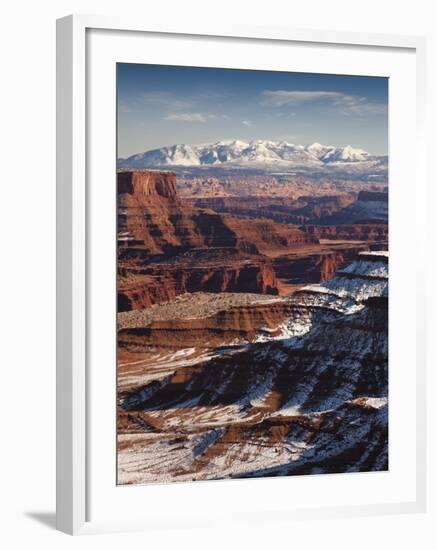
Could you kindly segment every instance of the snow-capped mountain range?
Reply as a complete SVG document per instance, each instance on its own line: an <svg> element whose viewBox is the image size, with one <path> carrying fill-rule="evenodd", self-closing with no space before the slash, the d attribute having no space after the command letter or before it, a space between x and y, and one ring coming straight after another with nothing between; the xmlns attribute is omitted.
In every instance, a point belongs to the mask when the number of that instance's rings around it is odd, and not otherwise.
<svg viewBox="0 0 437 550"><path fill-rule="evenodd" d="M307 169L322 170L331 168L336 169L356 169L366 171L375 169L379 172L387 168L387 157L372 155L364 150L355 148L350 146L340 147L316 143L306 146L292 144L284 141L255 140L248 142L237 140L226 140L210 144L195 145L179 144L143 152L118 161L119 168L131 168L196 167L263 168L284 170L291 169Z"/></svg>

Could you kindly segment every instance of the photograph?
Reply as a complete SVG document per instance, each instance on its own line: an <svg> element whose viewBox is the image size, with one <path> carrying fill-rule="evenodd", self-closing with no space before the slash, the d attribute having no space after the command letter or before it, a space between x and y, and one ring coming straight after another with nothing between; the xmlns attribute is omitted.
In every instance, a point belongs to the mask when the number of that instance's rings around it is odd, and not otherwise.
<svg viewBox="0 0 437 550"><path fill-rule="evenodd" d="M389 471L388 434L389 149L388 136L389 78L373 76L126 63L116 63L117 105L116 213L117 329L117 485L134 485L213 480Z"/></svg>
<svg viewBox="0 0 437 550"><path fill-rule="evenodd" d="M432 475L437 459L437 400L433 398L437 360L437 292L433 292L437 226L434 163L437 105L437 37L431 4L420 0L407 9L392 0L359 7L344 0L301 2L233 2L201 6L197 0L156 2L97 0L57 2L18 0L3 8L3 57L2 116L4 169L3 202L3 367L2 539L5 550L94 550L101 541L106 550L267 550L272 549L375 550L386 545L401 550L428 550L436 538L437 498Z"/></svg>

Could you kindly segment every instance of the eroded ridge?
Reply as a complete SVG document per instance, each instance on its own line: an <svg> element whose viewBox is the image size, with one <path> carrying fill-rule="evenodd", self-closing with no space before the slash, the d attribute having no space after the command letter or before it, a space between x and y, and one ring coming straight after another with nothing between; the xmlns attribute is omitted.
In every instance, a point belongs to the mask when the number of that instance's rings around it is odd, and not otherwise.
<svg viewBox="0 0 437 550"><path fill-rule="evenodd" d="M251 300L251 295L214 301L209 294L201 297L197 311L191 298L158 306L152 313L121 317L119 335L119 376L118 483L123 484L261 476L385 470L388 466L388 399L388 252L363 252L333 277L319 284L307 285L288 296L267 296Z"/></svg>

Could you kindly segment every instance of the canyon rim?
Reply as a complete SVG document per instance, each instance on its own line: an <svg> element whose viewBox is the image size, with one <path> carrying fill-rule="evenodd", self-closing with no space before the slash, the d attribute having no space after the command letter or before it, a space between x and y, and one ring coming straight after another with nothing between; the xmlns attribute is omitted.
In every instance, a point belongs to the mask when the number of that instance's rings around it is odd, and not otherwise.
<svg viewBox="0 0 437 550"><path fill-rule="evenodd" d="M302 73L126 64L117 64L117 483L121 485L388 470L388 267L388 83L386 78Z"/></svg>

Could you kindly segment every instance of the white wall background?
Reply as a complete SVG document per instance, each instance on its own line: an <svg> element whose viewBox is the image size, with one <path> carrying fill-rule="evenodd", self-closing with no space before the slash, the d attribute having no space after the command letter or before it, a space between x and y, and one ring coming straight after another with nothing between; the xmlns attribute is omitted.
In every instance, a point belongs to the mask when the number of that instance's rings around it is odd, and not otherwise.
<svg viewBox="0 0 437 550"><path fill-rule="evenodd" d="M0 469L0 542L4 548L91 548L98 544L110 549L125 545L150 549L185 548L290 548L294 547L347 549L382 548L387 547L428 549L436 546L437 502L436 477L430 468L430 511L425 515L268 524L230 529L225 525L218 531L173 531L74 538L54 532L55 480L55 414L55 48L55 19L72 12L115 15L127 13L156 21L171 20L180 23L213 19L226 28L234 24L275 25L319 29L428 35L428 146L429 168L434 159L437 112L437 39L435 3L425 0L410 2L371 0L357 3L352 0L313 0L309 2L285 0L222 0L218 3L192 0L153 2L138 0L56 0L16 0L2 7L0 40L2 57L0 90L1 166L0 220L2 241L0 271L2 298L0 304L1 346L0 387L1 420ZM435 425L437 407L435 398L437 354L432 346L437 327L437 300L429 286L428 376L430 420L430 466L437 465ZM435 253L436 182L430 171L428 209L430 220L428 235L430 284L434 277Z"/></svg>

